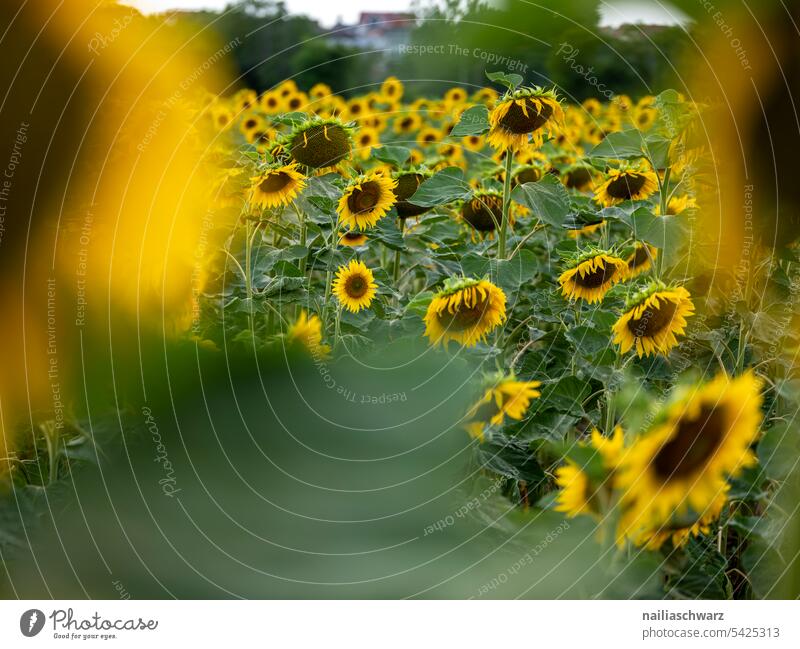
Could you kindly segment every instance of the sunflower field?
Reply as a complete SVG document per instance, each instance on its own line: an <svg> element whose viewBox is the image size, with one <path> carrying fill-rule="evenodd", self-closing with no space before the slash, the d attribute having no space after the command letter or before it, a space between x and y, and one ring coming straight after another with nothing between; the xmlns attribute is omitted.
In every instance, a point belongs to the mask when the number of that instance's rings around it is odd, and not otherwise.
<svg viewBox="0 0 800 649"><path fill-rule="evenodd" d="M208 187L210 208L225 216L219 246L209 248L190 326L179 327L182 335L211 353L238 348L278 353L291 363L318 369L323 381L344 362L371 363L395 347L460 371L461 417L449 422L465 439L473 458L475 483L498 485L497 498L523 520L544 516L588 529L586 541L612 562L643 561L655 585L623 596L748 598L783 595L792 539L786 524L795 498L788 481L800 451L788 432L800 395L788 354L797 341L786 311L796 294L797 250L772 251L752 244L744 273L738 259L710 255L708 219L715 199L715 163L701 137L709 108L670 90L634 101L627 97L571 103L553 89L527 86L520 75L489 71L487 87L472 92L455 86L441 96L404 101L404 84L390 76L375 91L345 99L323 84L301 90L291 79L260 95L247 89L228 97L207 96L196 110L196 126L214 142L204 156L213 171Z"/></svg>

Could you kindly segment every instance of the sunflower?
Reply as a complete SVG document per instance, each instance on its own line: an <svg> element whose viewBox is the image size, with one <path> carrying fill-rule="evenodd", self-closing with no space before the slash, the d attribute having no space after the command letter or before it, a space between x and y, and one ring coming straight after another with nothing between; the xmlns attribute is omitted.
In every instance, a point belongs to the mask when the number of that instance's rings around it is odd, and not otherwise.
<svg viewBox="0 0 800 649"><path fill-rule="evenodd" d="M610 252L599 250L591 249L576 258L570 265L571 266L558 277L563 296L569 299L585 299L589 304L601 301L610 288L627 277L627 266L626 262Z"/></svg>
<svg viewBox="0 0 800 649"><path fill-rule="evenodd" d="M593 168L589 165L577 163L572 165L565 169L561 176L562 183L568 188L583 191L587 189L592 185L593 179Z"/></svg>
<svg viewBox="0 0 800 649"><path fill-rule="evenodd" d="M484 148L485 141L484 137L480 135L469 135L462 138L462 146L466 149L475 152L480 151Z"/></svg>
<svg viewBox="0 0 800 649"><path fill-rule="evenodd" d="M355 230L348 230L341 233L338 241L339 245L350 247L357 247L363 245L368 239L365 233Z"/></svg>
<svg viewBox="0 0 800 649"><path fill-rule="evenodd" d="M539 181L545 174L545 169L541 166L528 164L520 167L513 176L512 179L513 185L522 184Z"/></svg>
<svg viewBox="0 0 800 649"><path fill-rule="evenodd" d="M422 119L417 113L408 113L395 117L392 128L396 134L408 134L416 131L422 126Z"/></svg>
<svg viewBox="0 0 800 649"><path fill-rule="evenodd" d="M235 94L233 98L234 106L237 113L247 111L253 107L258 100L257 93L251 89L242 89Z"/></svg>
<svg viewBox="0 0 800 649"><path fill-rule="evenodd" d="M658 180L654 172L626 168L611 170L606 179L595 191L595 201L606 207L610 207L621 203L627 200L642 200L647 198L655 192L658 186Z"/></svg>
<svg viewBox="0 0 800 649"><path fill-rule="evenodd" d="M728 490L726 484L726 489L719 494L703 511L692 515L686 520L679 520L667 522L656 528L646 529L641 529L631 532L630 536L633 543L638 546L642 546L650 550L658 550L667 540L671 540L672 546L676 548L684 546L691 537L709 533L713 524L717 521L727 502L727 494Z"/></svg>
<svg viewBox="0 0 800 649"><path fill-rule="evenodd" d="M347 113L350 119L355 120L360 119L369 113L369 107L366 101L360 98L356 98L347 102Z"/></svg>
<svg viewBox="0 0 800 649"><path fill-rule="evenodd" d="M424 180L431 175L426 171L413 170L403 171L398 173L394 176L397 182L394 192L397 202L395 206L398 216L402 219L423 214L431 209L430 207L424 207L415 205L407 200L412 197Z"/></svg>
<svg viewBox="0 0 800 649"><path fill-rule="evenodd" d="M605 223L604 218L596 222L583 225L582 227L568 230L567 234L570 238L577 239L582 235L586 235L591 234L602 228Z"/></svg>
<svg viewBox="0 0 800 649"><path fill-rule="evenodd" d="M290 95L284 98L284 109L288 112L296 112L305 109L309 103L309 97L303 92L299 92Z"/></svg>
<svg viewBox="0 0 800 649"><path fill-rule="evenodd" d="M495 190L478 192L469 200L464 202L461 212L462 217L471 227L480 232L493 232L502 222L503 202L502 195Z"/></svg>
<svg viewBox="0 0 800 649"><path fill-rule="evenodd" d="M309 92L309 96L315 99L322 99L328 97L332 94L332 90L330 86L324 83L319 82L310 88Z"/></svg>
<svg viewBox="0 0 800 649"><path fill-rule="evenodd" d="M546 91L540 88L522 88L500 101L491 112L489 119L490 125L488 141L494 148L518 150L528 145L530 139L537 148L543 144L543 132L556 133L555 125L563 121L564 113L555 91Z"/></svg>
<svg viewBox="0 0 800 649"><path fill-rule="evenodd" d="M722 373L708 383L679 388L657 418L655 425L631 446L623 460L618 481L622 494L623 515L619 532L620 537L641 538L641 534L653 530L668 529L677 521L681 527L688 516L701 521L728 488L727 479L738 476L744 468L757 462L752 446L757 439L761 420L761 383L751 370L735 379Z"/></svg>
<svg viewBox="0 0 800 649"><path fill-rule="evenodd" d="M610 437L603 436L596 428L592 431L590 444L582 442L578 446L593 450L592 467L581 466L569 458L565 464L556 470L556 484L561 488L556 499L556 511L565 512L569 518L584 514L600 516L610 501L614 486L615 471L621 459L624 445L624 433L618 425Z"/></svg>
<svg viewBox="0 0 800 649"><path fill-rule="evenodd" d="M628 273L630 278L636 277L646 272L651 269L658 254L658 249L646 243L637 242L632 253L626 260L628 267Z"/></svg>
<svg viewBox="0 0 800 649"><path fill-rule="evenodd" d="M393 76L389 76L383 81L380 92L384 100L391 102L395 102L400 100L403 94L404 90L403 84L400 80Z"/></svg>
<svg viewBox="0 0 800 649"><path fill-rule="evenodd" d="M302 310L298 319L290 328L287 333L287 338L290 343L298 343L304 346L315 357L325 358L329 353L330 347L322 343L322 325L320 319L315 315L308 316L305 310Z"/></svg>
<svg viewBox="0 0 800 649"><path fill-rule="evenodd" d="M213 124L219 131L229 127L234 118L234 114L232 110L226 106L219 105L214 107L211 111L211 115Z"/></svg>
<svg viewBox="0 0 800 649"><path fill-rule="evenodd" d="M505 417L516 420L521 420L529 408L532 399L540 397L541 393L536 389L542 384L538 381L519 381L513 374L508 376L495 376L488 379L489 384L482 397L468 410L465 427L470 434L479 440L483 440L485 428L490 425L501 425Z"/></svg>
<svg viewBox="0 0 800 649"><path fill-rule="evenodd" d="M649 130L655 122L658 114L655 109L647 107L639 107L634 112L633 120L638 130L643 131Z"/></svg>
<svg viewBox="0 0 800 649"><path fill-rule="evenodd" d="M460 87L454 87L447 90L444 95L444 100L447 105L457 105L466 101L468 94L466 90Z"/></svg>
<svg viewBox="0 0 800 649"><path fill-rule="evenodd" d="M242 118L239 128L241 133L247 137L249 133L261 129L262 131L265 127L264 119L254 113L247 112Z"/></svg>
<svg viewBox="0 0 800 649"><path fill-rule="evenodd" d="M271 208L290 204L305 187L305 176L297 170L297 163L270 167L251 179L251 202L255 205L265 208Z"/></svg>
<svg viewBox="0 0 800 649"><path fill-rule="evenodd" d="M493 104L497 100L498 96L497 91L492 88L482 88L473 94L473 100L479 103L488 104Z"/></svg>
<svg viewBox="0 0 800 649"><path fill-rule="evenodd" d="M275 91L268 91L262 95L259 103L263 111L269 114L275 114L281 111L282 99Z"/></svg>
<svg viewBox="0 0 800 649"><path fill-rule="evenodd" d="M427 127L420 130L417 136L417 141L420 146L424 146L436 143L442 140L444 136L444 133L438 129L431 127Z"/></svg>
<svg viewBox="0 0 800 649"><path fill-rule="evenodd" d="M598 116L602 111L602 105L597 99L593 98L589 98L584 101L582 105L583 109L591 116Z"/></svg>
<svg viewBox="0 0 800 649"><path fill-rule="evenodd" d="M619 318L612 328L614 343L620 345L620 353L626 353L634 346L639 357L659 353L667 355L671 349L677 345L676 335L683 335L686 325L686 317L694 315L694 306L688 291L682 287L668 287L659 282L652 284L632 299L626 308L626 312Z"/></svg>
<svg viewBox="0 0 800 649"><path fill-rule="evenodd" d="M298 126L288 137L288 150L295 161L307 167L318 169L335 165L349 156L352 148L352 139L349 129L336 119L313 119Z"/></svg>
<svg viewBox="0 0 800 649"><path fill-rule="evenodd" d="M339 202L337 210L341 221L345 223L352 229L363 230L373 226L389 211L396 201L393 191L397 182L389 177L374 173L359 177L345 189Z"/></svg>
<svg viewBox="0 0 800 649"><path fill-rule="evenodd" d="M362 261L351 260L348 265L339 267L332 285L332 291L342 306L354 313L369 307L376 293L377 286L372 273Z"/></svg>
<svg viewBox="0 0 800 649"><path fill-rule="evenodd" d="M431 302L424 318L426 329L425 334L433 345L446 345L451 339L467 347L474 346L506 319L506 296L502 290L487 280L481 280L466 278L449 278Z"/></svg>
<svg viewBox="0 0 800 649"><path fill-rule="evenodd" d="M672 216L678 215L687 210L697 208L697 204L696 199L687 195L681 196L674 196L669 199L667 204L666 215ZM660 206L656 206L655 214L660 214Z"/></svg>
<svg viewBox="0 0 800 649"><path fill-rule="evenodd" d="M372 147L379 145L379 134L377 130L373 128L365 127L359 130L355 137L355 141L357 149L357 153L361 159L365 160L370 157Z"/></svg>

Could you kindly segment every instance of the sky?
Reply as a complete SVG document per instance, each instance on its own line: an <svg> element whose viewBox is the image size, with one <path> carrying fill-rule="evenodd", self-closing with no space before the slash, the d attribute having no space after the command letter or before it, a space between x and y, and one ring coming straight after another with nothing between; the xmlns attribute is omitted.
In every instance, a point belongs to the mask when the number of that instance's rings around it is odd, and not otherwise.
<svg viewBox="0 0 800 649"><path fill-rule="evenodd" d="M331 27L340 19L345 25L356 22L361 11L405 11L409 5L409 0L381 0L377 3L373 0L285 0L285 4L290 13L306 14L316 18L324 27ZM684 17L679 11L672 8L665 8L669 4L656 0L607 0L601 8L602 25L615 26L627 22L643 22L653 24L674 24L681 21ZM218 9L224 8L229 0L122 0L126 3L134 6L145 12L163 11L170 9L197 9L201 8Z"/></svg>

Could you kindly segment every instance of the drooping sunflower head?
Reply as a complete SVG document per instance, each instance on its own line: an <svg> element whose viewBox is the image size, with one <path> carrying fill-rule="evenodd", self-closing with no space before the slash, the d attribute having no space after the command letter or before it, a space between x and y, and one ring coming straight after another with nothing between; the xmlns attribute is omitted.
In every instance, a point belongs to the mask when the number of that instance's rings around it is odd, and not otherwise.
<svg viewBox="0 0 800 649"><path fill-rule="evenodd" d="M628 266L629 277L634 278L646 272L651 269L658 254L658 249L646 243L637 242L632 253L627 257L626 262Z"/></svg>
<svg viewBox="0 0 800 649"><path fill-rule="evenodd" d="M296 162L286 165L272 165L252 178L251 193L251 203L266 209L290 204L305 187L305 177L297 168Z"/></svg>
<svg viewBox="0 0 800 649"><path fill-rule="evenodd" d="M565 169L561 176L561 180L566 187L580 191L583 191L591 187L594 179L594 169L589 165L580 163L576 163Z"/></svg>
<svg viewBox="0 0 800 649"><path fill-rule="evenodd" d="M569 299L583 299L589 303L600 302L607 292L617 283L627 278L627 264L612 251L607 251L594 248L590 248L567 261L567 269L558 277L563 296Z"/></svg>
<svg viewBox="0 0 800 649"><path fill-rule="evenodd" d="M340 221L346 224L352 229L364 230L375 225L391 208L397 202L393 190L398 182L389 177L381 174L372 173L356 179L346 187L338 205L338 210Z"/></svg>
<svg viewBox="0 0 800 649"><path fill-rule="evenodd" d="M352 137L350 128L334 118L326 119L315 118L297 126L289 136L287 148L293 160L300 164L313 169L320 169L333 166L350 156L352 149Z"/></svg>
<svg viewBox="0 0 800 649"><path fill-rule="evenodd" d="M683 527L687 517L694 516L699 520L728 489L728 479L739 475L743 469L757 461L752 447L758 436L761 419L761 381L750 371L736 378L721 374L710 382L680 387L658 415L652 428L635 441L626 454L620 472L619 481L624 509L620 530L620 537L638 538L643 532L673 528L678 520Z"/></svg>
<svg viewBox="0 0 800 649"><path fill-rule="evenodd" d="M402 219L420 215L430 210L432 208L414 205L408 201L416 192L422 182L431 175L429 171L422 169L411 168L411 169L400 171L393 175L397 183L394 191L397 201L395 206L399 217Z"/></svg>
<svg viewBox="0 0 800 649"><path fill-rule="evenodd" d="M609 172L605 181L595 189L595 201L606 207L614 206L628 200L644 200L653 194L658 189L658 180L654 172L629 168L613 169Z"/></svg>
<svg viewBox="0 0 800 649"><path fill-rule="evenodd" d="M684 546L690 538L709 533L713 525L718 519L727 502L727 495L728 491L727 487L708 505L704 511L697 512L662 523L659 527L633 529L629 534L630 540L636 545L654 551L660 549L665 542L670 541L674 549Z"/></svg>
<svg viewBox="0 0 800 649"><path fill-rule="evenodd" d="M526 164L517 169L512 179L512 183L516 185L539 181L544 175L546 171L543 166L536 164Z"/></svg>
<svg viewBox="0 0 800 649"><path fill-rule="evenodd" d="M531 400L542 396L537 389L542 383L538 381L520 381L512 374L510 375L493 375L485 378L483 395L469 410L466 417L465 428L474 437L483 441L486 426L503 424L505 417L519 421L524 417L530 406Z"/></svg>
<svg viewBox="0 0 800 649"><path fill-rule="evenodd" d="M342 232L341 232L338 243L343 246L350 247L357 247L363 245L368 239L367 235L360 231L356 230L347 230Z"/></svg>
<svg viewBox="0 0 800 649"><path fill-rule="evenodd" d="M426 329L425 334L433 345L445 345L451 340L468 347L474 346L506 319L506 296L502 290L489 281L466 278L450 278L432 300L424 318Z"/></svg>
<svg viewBox="0 0 800 649"><path fill-rule="evenodd" d="M343 307L354 313L369 307L376 293L377 286L372 273L362 261L352 260L348 264L339 267L332 285L333 293Z"/></svg>
<svg viewBox="0 0 800 649"><path fill-rule="evenodd" d="M584 222L576 225L576 227L571 227L568 229L567 234L570 238L578 239L582 236L590 235L600 230L605 224L606 222L603 218L592 222Z"/></svg>
<svg viewBox="0 0 800 649"><path fill-rule="evenodd" d="M290 328L287 333L287 340L291 343L298 343L307 349L314 357L324 358L330 353L330 347L322 343L322 324L319 318L313 314L309 317L306 311L302 310L297 320Z"/></svg>
<svg viewBox="0 0 800 649"><path fill-rule="evenodd" d="M490 129L488 141L494 148L518 150L528 145L531 140L536 147L543 145L543 132L556 133L557 125L563 123L564 113L555 91L538 88L520 88L510 95L501 99L492 110L489 117Z"/></svg>
<svg viewBox="0 0 800 649"><path fill-rule="evenodd" d="M464 202L461 212L462 219L478 232L494 232L502 222L502 194L496 191L490 190L476 192L471 199Z"/></svg>
<svg viewBox="0 0 800 649"><path fill-rule="evenodd" d="M685 334L686 318L694 314L694 305L688 291L682 287L669 287L659 282L654 282L631 299L626 306L626 310L613 326L613 343L620 345L620 353L625 353L634 347L639 357L659 353L665 355L678 344L676 336Z"/></svg>
<svg viewBox="0 0 800 649"><path fill-rule="evenodd" d="M616 427L611 436L606 437L596 429L592 431L590 443L579 442L577 446L594 451L587 465L582 466L570 458L565 464L556 470L556 482L560 489L556 501L556 511L564 512L570 517L586 514L598 517L602 514L611 498L614 486L615 471L623 455L624 435L621 427Z"/></svg>

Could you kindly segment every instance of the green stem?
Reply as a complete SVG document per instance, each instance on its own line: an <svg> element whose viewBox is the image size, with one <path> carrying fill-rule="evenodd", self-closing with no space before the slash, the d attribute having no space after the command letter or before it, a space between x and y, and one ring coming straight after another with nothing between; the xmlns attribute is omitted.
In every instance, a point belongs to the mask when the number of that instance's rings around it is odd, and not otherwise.
<svg viewBox="0 0 800 649"><path fill-rule="evenodd" d="M513 160L513 153L511 149L506 150L504 185L503 190L502 219L499 233L497 258L502 260L506 258L506 240L508 227L509 217L511 182L511 176Z"/></svg>
<svg viewBox="0 0 800 649"><path fill-rule="evenodd" d="M305 215L296 204L294 204L295 210L297 214L300 225L300 245L305 248L307 244L307 227ZM303 275L305 275L309 252L307 249L304 255L300 262L300 270Z"/></svg>
<svg viewBox="0 0 800 649"><path fill-rule="evenodd" d="M400 255L400 251L396 249L394 262L393 277L394 286L397 291L398 287L398 283L400 276L400 268L401 262ZM404 219L398 219L398 228L402 237L404 231Z"/></svg>
<svg viewBox="0 0 800 649"><path fill-rule="evenodd" d="M341 333L340 325L341 315L342 310L340 306L336 309L335 326L333 347L333 352L335 353L340 339Z"/></svg>
<svg viewBox="0 0 800 649"><path fill-rule="evenodd" d="M336 232L336 222L334 218L332 221L332 228L330 238L328 242L329 254L326 275L326 281L324 299L322 307L322 325L323 335L327 332L328 316L328 308L331 298L332 288L333 266L334 255L337 241Z"/></svg>
<svg viewBox="0 0 800 649"><path fill-rule="evenodd" d="M252 252L253 238L252 233L253 227L253 223L250 219L246 219L246 226L245 266L244 268L245 274L245 281L246 295L248 302L248 318L250 331L254 333L253 310L253 305L252 300L253 296L252 275Z"/></svg>

